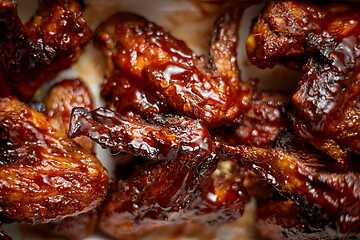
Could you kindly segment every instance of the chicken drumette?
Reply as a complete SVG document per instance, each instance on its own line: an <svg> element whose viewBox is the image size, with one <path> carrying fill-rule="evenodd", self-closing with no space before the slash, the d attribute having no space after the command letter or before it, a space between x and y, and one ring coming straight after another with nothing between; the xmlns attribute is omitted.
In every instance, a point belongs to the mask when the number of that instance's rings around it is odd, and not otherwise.
<svg viewBox="0 0 360 240"><path fill-rule="evenodd" d="M24 221L30 223L48 222L62 219L69 216L74 216L92 209L98 206L106 196L109 183L107 171L96 157L84 150L76 143L68 138L63 134L50 127L44 116L40 113L30 108L17 100L9 98L0 98L0 208L0 222Z"/></svg>
<svg viewBox="0 0 360 240"><path fill-rule="evenodd" d="M99 26L95 33L95 45L105 54L107 65L107 78L103 85L102 95L117 111L130 117L139 115L143 117L149 113L176 113L203 120L207 126L217 126L230 121L246 110L251 99L252 88L249 84L240 82L239 72L236 59L236 48L238 41L238 29L242 11L242 7L235 7L227 11L217 19L212 38L209 63L206 63L206 58L197 56L188 48L184 42L174 38L160 27L135 14L127 13L117 13Z"/></svg>
<svg viewBox="0 0 360 240"><path fill-rule="evenodd" d="M231 159L235 159L241 164L252 170L264 178L278 190L284 196L299 204L312 222L317 226L317 222L321 222L326 226L339 231L345 234L353 235L360 232L359 192L360 180L360 165L355 161L345 164L341 164L315 149L307 143L301 140L290 130L284 130L278 137L274 148L266 149L248 146L239 146L235 147L220 145L220 151L226 156Z"/></svg>
<svg viewBox="0 0 360 240"><path fill-rule="evenodd" d="M359 154L360 149L359 126L359 106L358 102L360 98L359 77L360 63L359 59L360 29L359 7L351 4L333 4L325 3L318 5L309 1L295 1L270 1L254 26L247 42L247 52L251 62L262 68L271 67L279 63L294 68L302 68L302 77L297 91L293 96L295 119L294 123L297 134L320 150L328 154L335 159L342 162Z"/></svg>

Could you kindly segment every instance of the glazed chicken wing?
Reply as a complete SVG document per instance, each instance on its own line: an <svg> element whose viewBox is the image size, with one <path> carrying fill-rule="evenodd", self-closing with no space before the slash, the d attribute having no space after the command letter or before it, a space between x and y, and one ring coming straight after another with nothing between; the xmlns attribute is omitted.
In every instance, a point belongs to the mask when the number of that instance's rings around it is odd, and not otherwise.
<svg viewBox="0 0 360 240"><path fill-rule="evenodd" d="M307 214L317 221L321 221L334 229L338 229L341 233L350 234L356 234L360 232L360 210L359 206L360 198L360 181L359 164L355 162L351 164L342 164L317 151L310 146L300 140L290 131L284 131L279 135L275 148L267 149L245 146L234 147L221 145L219 151L229 158L234 159L265 178L268 182L278 189L280 193L299 204L306 210Z"/></svg>
<svg viewBox="0 0 360 240"><path fill-rule="evenodd" d="M95 33L95 45L105 54L107 65L107 79L103 85L102 96L121 113L129 116L136 115L143 116L150 113L168 113L174 112L203 120L206 125L211 126L220 125L233 119L248 108L248 104L251 97L251 88L248 84L240 82L236 59L236 48L238 41L238 36L237 32L239 27L242 8L234 7L231 11L227 11L217 20L212 38L212 49L210 53L210 64L206 64L205 59L197 56L188 48L184 42L174 38L160 27L135 14L127 13L117 13L99 26Z"/></svg>
<svg viewBox="0 0 360 240"><path fill-rule="evenodd" d="M349 158L354 154L358 155L360 150L359 125L359 113L358 102L360 98L359 85L360 53L359 49L360 39L360 10L357 6L342 4L328 4L318 5L305 1L270 1L255 25L247 41L247 50L250 61L260 67L271 67L276 63L295 62L294 66L300 67L306 62L302 69L303 73L298 90L293 97L296 132L304 139L312 143L315 147L341 162Z"/></svg>
<svg viewBox="0 0 360 240"><path fill-rule="evenodd" d="M148 119L149 123L130 120L112 111L101 108L91 111L76 107L73 112L69 136L74 137L82 135L88 136L97 142L104 148L119 152L126 152L147 157L147 161L138 165L129 178L118 182L104 204L100 218L100 226L103 231L112 236L117 236L121 237L147 231L162 224L175 221L183 209L187 208L197 195L199 190L207 184L207 180L215 169L217 164L216 148L207 131L199 121L184 117L156 115Z"/></svg>
<svg viewBox="0 0 360 240"><path fill-rule="evenodd" d="M89 109L93 109L93 98L88 88L84 82L79 79L66 79L52 86L43 99L45 108L44 113L50 126L64 134L67 135L70 123L71 112L74 107L83 107ZM97 211L98 210L94 209L90 211L73 217L69 217L62 220L45 224L39 224L31 228L30 231L40 232L45 236L64 237L68 239L82 239L94 233L96 229ZM75 140L81 147L89 152L93 152L94 148L94 142L90 139L84 136L76 139Z"/></svg>
<svg viewBox="0 0 360 240"><path fill-rule="evenodd" d="M79 79L67 79L69 80L64 80L52 86L44 98L44 103L46 109L44 113L47 118L47 120L51 126L66 135L68 134L70 124L71 112L74 107L83 107L87 109L92 109L94 108L92 96L88 88L84 82ZM78 143L85 149L92 153L94 144L95 143L86 137L81 137L74 140Z"/></svg>
<svg viewBox="0 0 360 240"><path fill-rule="evenodd" d="M0 218L0 222L22 221L33 223L48 222L62 219L69 216L73 216L90 210L98 206L106 196L109 183L107 170L103 167L98 159L91 154L85 151L77 144L61 133L50 127L44 116L15 99L7 98L0 98Z"/></svg>
<svg viewBox="0 0 360 240"><path fill-rule="evenodd" d="M15 1L9 0L0 0L0 7L0 97L14 95L23 100L29 100L40 86L54 77L61 71L69 67L78 57L81 50L91 41L91 31L87 28L85 19L82 16L78 2L74 0L43 0L39 1L40 7L30 21L23 25L17 14L17 5Z"/></svg>
<svg viewBox="0 0 360 240"><path fill-rule="evenodd" d="M220 161L218 167L212 175L206 178L206 182L203 187L197 189L194 197L187 206L170 206L166 207L159 205L156 198L149 200L143 199L144 193L134 193L132 189L135 179L140 179L144 173L149 176L145 171L155 172L156 165L150 166L147 159L137 159L132 174L129 178L121 180L113 187L100 212L99 224L102 231L115 239L134 239L150 232L154 232L163 230L173 226L183 226L188 223L206 225L215 228L225 223L232 222L242 215L244 209L244 205L250 201L250 197L247 193L243 184L245 176L245 171L239 167L236 163L228 161ZM179 171L169 169L173 166L169 164L166 170L173 174L179 174ZM146 180L156 181L153 178L159 177L159 173L152 177L146 177ZM186 189L180 187L179 194L185 193ZM170 183L174 185L177 183L169 179ZM164 177L160 177L159 181L164 181ZM142 188L143 191L150 191L145 189ZM149 192L145 195L149 196ZM177 177L173 179L176 181Z"/></svg>
<svg viewBox="0 0 360 240"><path fill-rule="evenodd" d="M291 105L291 98L288 96L276 93L268 92L259 92L254 93L251 103L250 108L232 122L211 130L212 133L220 140L230 145L248 145L267 148L273 146L276 138L280 130L287 128L291 125L290 120L289 113Z"/></svg>

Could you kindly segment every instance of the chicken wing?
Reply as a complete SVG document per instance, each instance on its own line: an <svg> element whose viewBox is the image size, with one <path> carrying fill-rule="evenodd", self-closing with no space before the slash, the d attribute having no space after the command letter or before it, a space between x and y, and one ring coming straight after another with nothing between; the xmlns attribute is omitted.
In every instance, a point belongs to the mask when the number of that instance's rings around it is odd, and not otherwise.
<svg viewBox="0 0 360 240"><path fill-rule="evenodd" d="M276 138L280 130L287 128L291 125L290 119L291 99L289 96L270 92L255 92L252 98L252 101L249 109L232 122L210 130L216 138L229 145L248 145L267 148L273 146Z"/></svg>
<svg viewBox="0 0 360 240"><path fill-rule="evenodd" d="M359 126L359 113L358 102L360 98L359 87L359 68L360 20L359 16L360 10L358 6L349 4L334 4L324 3L320 5L307 1L279 1L275 0L269 2L266 8L254 26L247 42L247 50L250 61L262 68L271 67L275 64L284 63L295 68L302 68L302 77L297 91L293 96L296 132L304 139L312 143L315 147L341 162L352 158L352 154L358 155L360 151Z"/></svg>
<svg viewBox="0 0 360 240"><path fill-rule="evenodd" d="M74 107L83 107L87 109L92 109L94 108L92 96L88 88L84 82L79 79L67 79L69 80L64 80L54 85L48 92L44 98L44 103L46 109L44 113L47 118L47 120L51 126L66 135L68 134L70 124L71 112ZM89 138L85 137L81 137L74 140L78 143L85 149L92 153L94 144Z"/></svg>
<svg viewBox="0 0 360 240"><path fill-rule="evenodd" d="M243 8L235 7L220 16L216 22L212 38L210 57L211 64L207 64L204 58L196 56L183 42L174 38L160 27L135 14L127 13L117 13L99 26L95 33L95 45L105 54L107 65L107 79L103 85L102 96L115 107L118 112L127 115L139 115L143 116L150 113L177 113L203 120L206 125L211 126L220 125L233 119L248 108L248 104L251 98L252 89L248 84L240 82L236 58L236 48L238 41L237 33Z"/></svg>
<svg viewBox="0 0 360 240"><path fill-rule="evenodd" d="M101 203L107 194L109 182L107 171L96 157L85 151L77 144L61 133L50 127L44 116L15 99L9 98L0 98L0 218L1 222L18 221L23 221L31 223L49 222L80 214L96 207Z"/></svg>
<svg viewBox="0 0 360 240"><path fill-rule="evenodd" d="M82 16L78 2L74 0L60 0L56 1L48 0L39 0L40 7L30 21L23 25L17 14L17 5L15 1L9 0L0 0L0 93L0 97L14 95L23 100L29 100L40 86L54 77L61 71L69 67L76 60L79 55L81 50L91 41L91 32L86 25L86 21Z"/></svg>
<svg viewBox="0 0 360 240"><path fill-rule="evenodd" d="M312 218L326 223L334 229L338 229L341 233L350 234L356 234L360 232L360 210L359 206L360 198L360 165L354 161L350 164L342 164L317 151L310 146L300 140L290 131L283 131L279 136L275 148L265 149L255 147L243 146L234 147L223 145L220 146L220 151L229 158L234 159L263 177L286 197L301 205Z"/></svg>
<svg viewBox="0 0 360 240"><path fill-rule="evenodd" d="M76 107L73 111L69 136L74 137L82 135L88 136L97 142L104 148L119 152L126 152L146 157L147 160L139 164L128 179L119 181L114 187L113 191L105 202L100 218L100 225L102 230L111 235L121 237L147 231L159 225L167 224L176 220L177 216L193 202L199 191L208 183L208 179L215 169L218 161L216 154L217 150L214 143L211 139L207 130L199 121L184 117L156 115L148 119L148 122L130 120L117 113L102 108L91 111Z"/></svg>

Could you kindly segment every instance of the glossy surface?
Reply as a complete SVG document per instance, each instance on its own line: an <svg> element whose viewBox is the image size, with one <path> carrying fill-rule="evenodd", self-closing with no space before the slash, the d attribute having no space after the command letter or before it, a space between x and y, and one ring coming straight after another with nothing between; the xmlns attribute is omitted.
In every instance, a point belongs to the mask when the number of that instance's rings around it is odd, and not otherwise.
<svg viewBox="0 0 360 240"><path fill-rule="evenodd" d="M205 124L211 126L220 125L233 119L246 109L250 99L252 90L247 84L240 82L236 58L236 48L238 41L237 33L242 10L238 7L234 7L219 17L215 24L212 40L210 55L210 64L206 64L205 59L197 56L188 48L184 42L174 38L160 27L135 14L127 13L117 13L99 26L95 33L95 44L104 54L106 58L108 73L107 79L103 85L102 96L115 107L118 112L129 116L138 115L143 116L149 113L166 113L173 112L203 120ZM227 56L230 62L224 61L223 56Z"/></svg>
<svg viewBox="0 0 360 240"><path fill-rule="evenodd" d="M187 192L188 196L188 205L179 204L165 207L159 201L163 195L155 197L150 195L155 186L150 188L150 182L146 184L142 181L140 189L140 183L136 183L135 178L140 178L139 174L145 173L145 167L148 171L157 174L153 176L147 175L147 181L153 181L157 178L161 181L166 180L153 170L155 168L160 169L160 166L156 167L150 167L146 163L144 168L140 166L145 163L140 161L135 167L133 174L129 179L119 181L113 189L105 203L100 216L99 222L101 230L110 236L115 239L135 239L150 233L168 229L172 226L184 226L189 223L205 225L213 227L218 227L222 224L232 222L242 215L245 204L249 202L250 198L243 185L244 177L244 170L232 163L221 162L214 173L206 178L206 183L196 191L195 196L190 200L189 195L194 193ZM173 164L168 164L167 170L172 174L181 174L181 170L172 170ZM172 184L172 188L176 187L178 177L172 177L166 181ZM178 194L186 194L184 186L178 190ZM132 191L137 184L136 194ZM166 183L159 184L164 188ZM147 200L143 197L150 197Z"/></svg>
<svg viewBox="0 0 360 240"><path fill-rule="evenodd" d="M30 21L23 25L17 14L17 5L15 1L3 0L0 3L0 11L1 15L0 20L0 68L1 72L0 79L0 96L4 96L15 95L24 100L28 100L43 83L48 81L55 77L57 73L69 67L77 59L82 49L91 41L91 31L87 28L85 19L81 15L80 7L77 1L69 0L51 1L45 0L39 1L40 7Z"/></svg>
<svg viewBox="0 0 360 240"><path fill-rule="evenodd" d="M306 143L299 141L297 137L288 130L279 135L275 148L267 149L245 146L232 147L221 145L220 150L227 157L236 159L239 163L243 164L255 172L259 174L280 191L280 193L301 205L306 210L308 215L327 224L334 229L338 229L343 233L360 233L360 227L359 188L360 180L359 165L355 162L349 165L341 164L309 147Z"/></svg>
<svg viewBox="0 0 360 240"><path fill-rule="evenodd" d="M250 202L251 197L248 193L248 189L244 185L244 183L247 179L246 170L242 168L232 161L221 160L219 163L217 168L208 180L207 186L202 189L200 194L185 211L182 217L192 222L209 225L213 227L217 227L225 223L232 222L241 216L244 210L245 205Z"/></svg>
<svg viewBox="0 0 360 240"><path fill-rule="evenodd" d="M300 67L304 65L302 69L303 73L298 89L293 98L295 116L295 129L302 138L310 142L317 148L341 162L352 157L351 153L358 155L360 148L358 132L359 132L359 111L357 104L360 97L359 90L359 42L360 28L359 7L355 5L327 4L317 5L310 2L294 1L270 1L266 8L254 26L247 42L247 50L250 60L259 67L271 67L279 63L285 63L294 67Z"/></svg>
<svg viewBox="0 0 360 240"><path fill-rule="evenodd" d="M89 136L103 147L111 150L131 153L149 158L137 166L128 179L119 181L114 187L113 193L107 198L100 216L100 227L107 234L120 238L149 231L158 225L155 221L160 221L160 224L167 224L165 220L172 222L177 218L183 209L189 206L196 196L198 190L205 186L208 178L215 169L218 161L216 154L217 150L207 131L199 121L185 117L156 115L148 119L149 123L131 121L117 113L102 108L90 111L76 107L73 111L69 136L74 137L81 135Z"/></svg>
<svg viewBox="0 0 360 240"><path fill-rule="evenodd" d="M148 118L148 122L142 121L133 121L111 110L100 108L91 111L81 108L74 108L72 115L69 133L69 137L73 138L82 135L88 136L103 147L116 152L127 152L136 155L144 156L157 161L182 161L183 164L189 161L194 161L198 158L205 159L212 156L217 152L214 143L211 139L207 130L200 121L191 119L186 117L155 115Z"/></svg>
<svg viewBox="0 0 360 240"><path fill-rule="evenodd" d="M69 80L64 80L52 86L44 98L44 102L46 110L44 114L47 118L47 120L51 126L66 135L67 135L69 128L72 108L77 107L83 107L87 109L94 109L93 99L91 94L88 88L84 82L79 79L67 79ZM90 152L93 152L94 143L89 139L85 137L81 137L74 140L81 145L85 149Z"/></svg>
<svg viewBox="0 0 360 240"><path fill-rule="evenodd" d="M45 109L44 113L50 126L64 134L67 135L68 133L70 122L71 112L74 107L83 107L87 109L94 109L93 98L89 90L84 82L79 79L66 79L52 86L43 99ZM72 217L68 217L62 220L45 224L37 225L30 229L29 230L37 232L41 232L43 236L63 237L67 239L82 239L87 237L96 232L97 218L97 211L93 209L91 211ZM81 147L89 152L94 152L94 142L87 137L83 136L76 139L75 140Z"/></svg>
<svg viewBox="0 0 360 240"><path fill-rule="evenodd" d="M90 210L98 206L106 196L109 182L107 171L96 157L85 151L78 145L63 134L50 127L44 116L16 100L8 98L0 98L0 105L0 218L1 222L22 221L30 223L48 222L79 214Z"/></svg>
<svg viewBox="0 0 360 240"><path fill-rule="evenodd" d="M267 148L273 146L277 135L279 131L286 128L291 125L290 120L289 112L291 108L291 98L288 96L276 93L266 92L255 92L249 109L244 113L238 117L232 122L211 130L211 131L218 140L230 145L248 145Z"/></svg>
<svg viewBox="0 0 360 240"><path fill-rule="evenodd" d="M199 188L199 192L202 192L201 196L200 201L197 195L193 198L195 203L198 198L200 203L195 205L201 206L195 211L188 211L192 210L190 206L187 208L181 208L182 212L178 214L178 216L176 219L184 219L179 216L186 212L189 214L189 219L185 219L185 221L194 222L195 218L196 220L203 221L207 224L211 223L212 225L220 224L224 221L231 221L239 215L236 214L241 214L235 209L239 208L239 211L242 207L241 202L241 196L237 200L235 192L239 193L243 191L243 187L241 187L242 181L242 173L240 173L240 177L233 178L236 184L232 184L233 179L232 178L227 171L228 167L225 166L220 168L224 175L216 175L217 170L213 173L212 178L214 180L215 190L212 190L212 187L208 187L211 194L206 194L207 184L209 184L209 177L206 181L204 188ZM273 141L272 137L267 138L265 137L261 138L261 134L260 137L261 142L257 140L256 135L252 135L258 130L262 130L261 128L262 126L266 127L268 123L266 119L269 117L270 122L274 119L274 123L276 123L279 116L278 111L277 112L278 106L281 110L281 104L277 105L277 99L274 106L272 102L271 103L265 98L265 102L264 106L261 98L253 101L254 104L253 111L250 107L249 114L245 112L246 117L244 122L239 124L241 126L250 122L249 131L246 132L251 132L249 136L243 135L243 131L240 136L244 136L244 140L252 144L263 144L265 143L270 145ZM282 211L281 206L269 204L267 208L270 212L270 215L274 213L272 207L276 209L277 214L273 219L279 219L278 216L282 214L288 216L279 216L284 217L284 221L275 222L275 228L279 228L286 234L297 234L291 226L291 224L285 224L289 219L285 217L291 216L297 219L299 211L295 210L299 208L291 208L290 210L291 212L286 211ZM137 221L138 220L133 221L135 224L137 231L134 233L142 233L146 232L144 228L139 228L142 226L146 226L147 222L150 224L147 226L153 226L160 222L164 223L164 225L169 224L171 225L173 222L169 221L165 218L162 220L155 219L153 222L151 218L146 217L141 220ZM252 228L248 226L244 231L243 227L240 231L238 225L234 225L231 229L229 227L227 231L217 234L216 233L216 237L223 238L232 238L230 231L236 231L251 232ZM132 6L139 5L132 11L138 11L138 9L144 6L152 6L152 9L156 9L160 11L158 6L160 2L156 1L152 1L150 4L145 1L136 2L132 1ZM92 12L88 13L97 19L101 17L105 19L104 15L106 15L103 10L101 6L105 4L106 5L112 1L106 1L106 3L101 3L101 1L95 1L93 6L101 14L97 15ZM180 16L182 15L180 8L176 8L176 13L170 13L172 16L165 20L166 21L176 20L180 23L185 17ZM110 219L114 220L119 219L117 214L116 214L106 216L110 220L104 224L104 228L106 228L108 232L110 228L108 222L110 222L111 226L116 226L115 224L111 223ZM164 24L155 17L151 17L146 13L151 10L150 8L145 12L144 16L146 16L158 23L166 29L172 29L167 26L169 25ZM152 169L152 165L150 166L146 164L142 169L141 165L141 161L139 164L139 174L144 171L144 172ZM204 235L207 236L209 231L203 230L203 228L197 228L195 231L199 232L200 237L205 238ZM262 186L254 186L255 192L256 192L261 194L265 192L265 188ZM70 229L74 228L83 226L81 220L80 220L77 225L74 221L71 227L67 226L66 228ZM275 128L270 128L265 130L270 130L271 135L270 136L274 136L278 129L277 130L278 125L275 124ZM86 65L86 71L91 76L91 69L93 69L91 63L87 62ZM316 237L324 236L323 234L312 229L314 235L310 235ZM113 159L109 159L103 155L98 155L107 160L112 160L116 161L121 157L118 155ZM149 235L145 236L146 239L152 238L159 239L156 235L154 236L152 231ZM185 28L191 28L193 25L193 21L192 23L190 19L185 26ZM121 10L126 9L126 5L125 1L121 1ZM201 215L198 219L196 214L192 215L193 212L198 213L200 209L204 209L204 211L200 211ZM167 8L167 2L171 1L166 1L161 3L166 10ZM312 213L314 212L307 209L301 214ZM223 184L221 178L230 177L229 181L225 180ZM189 14L189 18L193 17L193 19L196 19L196 14ZM232 165L230 172L238 171L233 167L237 165ZM203 4L203 1L193 1L199 5ZM177 239L181 237L178 236L179 232L173 236ZM178 29L178 25L175 23L173 28ZM216 218L220 218L215 221L211 222L207 222ZM113 207L116 206L117 201L115 200L113 203ZM245 185L248 186L248 179L245 180ZM290 80L282 77L281 79L284 81ZM231 132L235 126L228 128ZM301 238L303 235L300 234L295 236ZM98 239L100 236L96 236L91 239ZM267 236L273 237L276 235L269 234ZM188 34L188 36L195 38L192 34ZM92 26L96 26L96 23L92 22ZM265 119L263 119L259 116L257 116L261 114ZM217 203L220 206L217 212ZM218 0L216 4L220 4L221 1ZM306 222L301 222L300 220L300 224L306 224ZM210 230L217 231L215 227ZM255 123L254 128L250 123ZM217 183L216 177L220 177ZM133 194L136 199L137 193ZM101 59L96 55L97 60ZM265 202L268 198L265 195ZM222 51L226 51L226 48L221 50ZM229 55L224 56L220 56L225 58ZM167 234L164 238L168 239ZM233 64L230 60L230 66ZM213 201L216 197L216 203ZM120 208L120 214L123 213ZM127 177L122 180L126 181ZM205 7L202 11L206 11ZM260 124L256 124L258 120ZM289 237L289 235L285 235L283 236ZM247 199L245 195L242 196ZM231 204L234 202L235 206ZM234 237L234 239L240 239L238 238ZM206 211L210 208L209 212ZM166 213L170 216L169 212ZM183 0L178 2L184 2ZM257 106L258 103L261 106ZM268 134L266 131L264 134ZM122 188L119 188L121 192ZM213 208L214 212L211 212ZM266 218L267 221L270 218ZM239 59L242 60L241 56ZM92 1L87 1L88 3ZM271 106L266 106L269 104ZM271 126L272 123L268 125ZM121 227L119 231L121 232ZM205 39L206 37L201 38ZM123 227L124 225L119 226ZM244 61L240 61L241 63ZM270 73L268 77L270 77ZM127 81L126 79L123 81ZM126 82L123 84L127 84ZM259 109L256 107L260 107ZM227 139L231 139L230 137ZM202 205L203 203L205 207ZM120 216L120 220L122 219Z"/></svg>

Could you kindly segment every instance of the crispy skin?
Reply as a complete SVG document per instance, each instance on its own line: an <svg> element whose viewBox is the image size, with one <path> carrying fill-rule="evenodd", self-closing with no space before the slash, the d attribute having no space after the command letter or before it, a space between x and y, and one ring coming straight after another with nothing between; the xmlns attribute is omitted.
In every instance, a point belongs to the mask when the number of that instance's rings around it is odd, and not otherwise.
<svg viewBox="0 0 360 240"><path fill-rule="evenodd" d="M245 205L250 202L250 197L244 185L244 181L246 181L246 170L239 167L239 165L231 161L221 160L219 163L217 168L208 180L208 185L201 190L201 193L184 212L182 217L189 222L205 224L210 226L217 227L225 223L232 222L241 216L244 210Z"/></svg>
<svg viewBox="0 0 360 240"><path fill-rule="evenodd" d="M251 86L239 82L239 72L236 62L236 48L238 41L237 32L243 9L235 7L221 15L216 23L212 39L212 47L210 59L211 64L205 64L204 58L196 56L182 41L175 39L160 27L139 16L129 13L117 13L99 26L94 34L95 44L105 55L108 69L107 78L103 85L102 96L115 107L117 111L128 116L135 115L143 116L149 113L165 113L174 112L203 120L207 126L220 125L233 119L247 108L251 95ZM224 56L231 62L223 61Z"/></svg>
<svg viewBox="0 0 360 240"><path fill-rule="evenodd" d="M299 140L290 132L283 132L279 137L275 148L270 149L266 149L244 146L232 147L224 145L220 145L220 151L229 158L233 158L263 177L271 184L278 189L281 194L301 205L313 219L324 222L334 229L338 229L342 233L348 234L360 232L360 210L359 206L360 198L359 192L360 180L359 165L355 162L349 165L341 164L334 160L318 152Z"/></svg>
<svg viewBox="0 0 360 240"><path fill-rule="evenodd" d="M74 137L82 135L88 136L105 148L120 152L125 152L146 157L149 159L138 166L129 179L119 181L114 187L112 194L107 198L100 216L100 228L106 233L117 238L129 236L155 228L156 222L167 224L165 220L173 222L183 209L187 208L194 199L199 189L205 186L209 177L216 168L217 160L215 143L211 139L207 130L199 121L185 117L167 116L157 115L148 120L150 123L132 121L112 111L101 108L91 111L76 107L73 111L69 136Z"/></svg>
<svg viewBox="0 0 360 240"><path fill-rule="evenodd" d="M44 98L44 102L46 109L45 113L44 113L47 118L47 120L51 126L66 135L67 135L69 128L72 108L77 107L83 107L87 109L92 109L94 108L92 96L86 84L79 79L67 79L69 80L64 80L59 83L54 85L49 91ZM89 139L85 137L81 137L74 140L78 143L85 149L89 152L93 152L94 142Z"/></svg>
<svg viewBox="0 0 360 240"><path fill-rule="evenodd" d="M244 177L244 169L242 169L232 162L220 162L217 169L211 176L207 178L205 187L197 190L197 194L192 202L188 206L180 208L164 208L158 204L147 201L147 208L141 204L137 210L135 203L141 202L139 194L127 195L126 189L132 186L130 184L136 178L141 178L141 172L152 171L153 167L145 163L145 167L141 167L147 159L143 159L137 163L132 175L129 179L120 181L112 190L103 207L99 220L99 224L102 231L116 239L135 239L150 232L170 227L176 225L183 225L190 223L204 224L214 227L233 221L243 214L244 205L251 200L243 185Z"/></svg>
<svg viewBox="0 0 360 240"><path fill-rule="evenodd" d="M277 64L283 64L291 68L301 68L307 61L309 56L319 51L316 47L322 47L310 42L311 38L317 36L330 43L333 38L343 38L348 34L354 34L352 28L356 27L356 14L360 10L358 6L354 5L327 3L320 5L315 4L310 1L299 1L293 0L287 1L273 0L268 2L266 7L259 17L254 25L246 42L246 50L250 61L257 66L261 68L270 68ZM353 24L348 21L352 19L355 20Z"/></svg>
<svg viewBox="0 0 360 240"><path fill-rule="evenodd" d="M207 130L198 120L194 120L186 117L172 116L154 115L148 118L148 122L142 121L134 121L108 109L100 108L90 111L83 108L74 108L72 114L71 123L68 136L72 138L83 135L87 136L100 144L103 148L110 149L116 152L127 152L137 156L144 156L153 160L167 162L176 160L185 165L191 159L202 159L213 158L216 151L214 143L211 139Z"/></svg>
<svg viewBox="0 0 360 240"><path fill-rule="evenodd" d="M290 67L296 68L301 67L306 61L306 56L302 55L307 51L306 47L307 37L308 34L315 31L322 32L326 10L315 6L307 1L269 1L265 9L261 14L251 30L251 32L246 42L246 48L249 60L258 67L263 68L270 68L277 64L284 64Z"/></svg>
<svg viewBox="0 0 360 240"><path fill-rule="evenodd" d="M358 103L360 95L360 90L359 86L360 82L360 71L359 59L352 63L348 63L344 69L340 72L328 70L332 68L330 64L320 64L316 60L312 60L309 64L304 67L306 76L306 80L302 81L298 90L293 97L294 106L296 115L294 125L297 132L301 137L311 143L320 150L328 154L335 159L342 162L352 158L357 158L351 154L359 155L360 151L360 123L359 119L360 115L360 110L358 107Z"/></svg>
<svg viewBox="0 0 360 240"><path fill-rule="evenodd" d="M289 62L289 58L294 59L302 58L308 63L302 68L303 74L297 91L293 97L296 132L304 139L312 143L315 147L341 162L351 157L352 153L359 154L360 148L359 129L359 109L357 105L360 98L359 77L360 63L359 59L360 53L359 49L360 39L360 10L357 6L349 5L337 5L327 4L319 6L309 2L291 1L271 1L255 25L248 39L247 49L250 60L259 67L270 67L278 63Z"/></svg>
<svg viewBox="0 0 360 240"><path fill-rule="evenodd" d="M81 147L61 133L51 128L43 115L29 108L15 99L4 98L0 100L0 208L0 221L24 221L30 223L37 223L58 220L85 212L98 206L106 196L109 182L107 171L101 164L99 160L92 155L83 151Z"/></svg>
<svg viewBox="0 0 360 240"><path fill-rule="evenodd" d="M229 145L248 145L267 148L273 146L276 138L280 130L290 127L290 123L288 115L291 104L291 98L285 95L269 92L255 92L249 109L245 113L238 117L232 122L211 130L218 139Z"/></svg>
<svg viewBox="0 0 360 240"><path fill-rule="evenodd" d="M91 31L87 28L85 19L82 17L79 4L75 1L71 0L58 0L54 1L42 0L39 3L40 6L33 18L27 23L24 26L17 15L17 5L15 1L1 0L0 3L0 67L0 96L4 96L15 95L23 100L27 100L32 97L35 91L45 82L53 78L59 72L69 67L77 59L81 50L91 41Z"/></svg>
<svg viewBox="0 0 360 240"><path fill-rule="evenodd" d="M55 84L47 93L43 100L46 110L44 113L50 126L67 135L69 128L72 108L76 107L83 107L87 109L94 109L92 94L84 82L79 79L67 79ZM97 211L94 209L86 213L78 215L74 217L69 217L59 221L38 225L33 230L37 232L41 232L46 236L64 237L68 239L82 239L94 233L96 229ZM77 143L89 152L93 152L94 148L94 142L87 137L83 136L75 139Z"/></svg>

